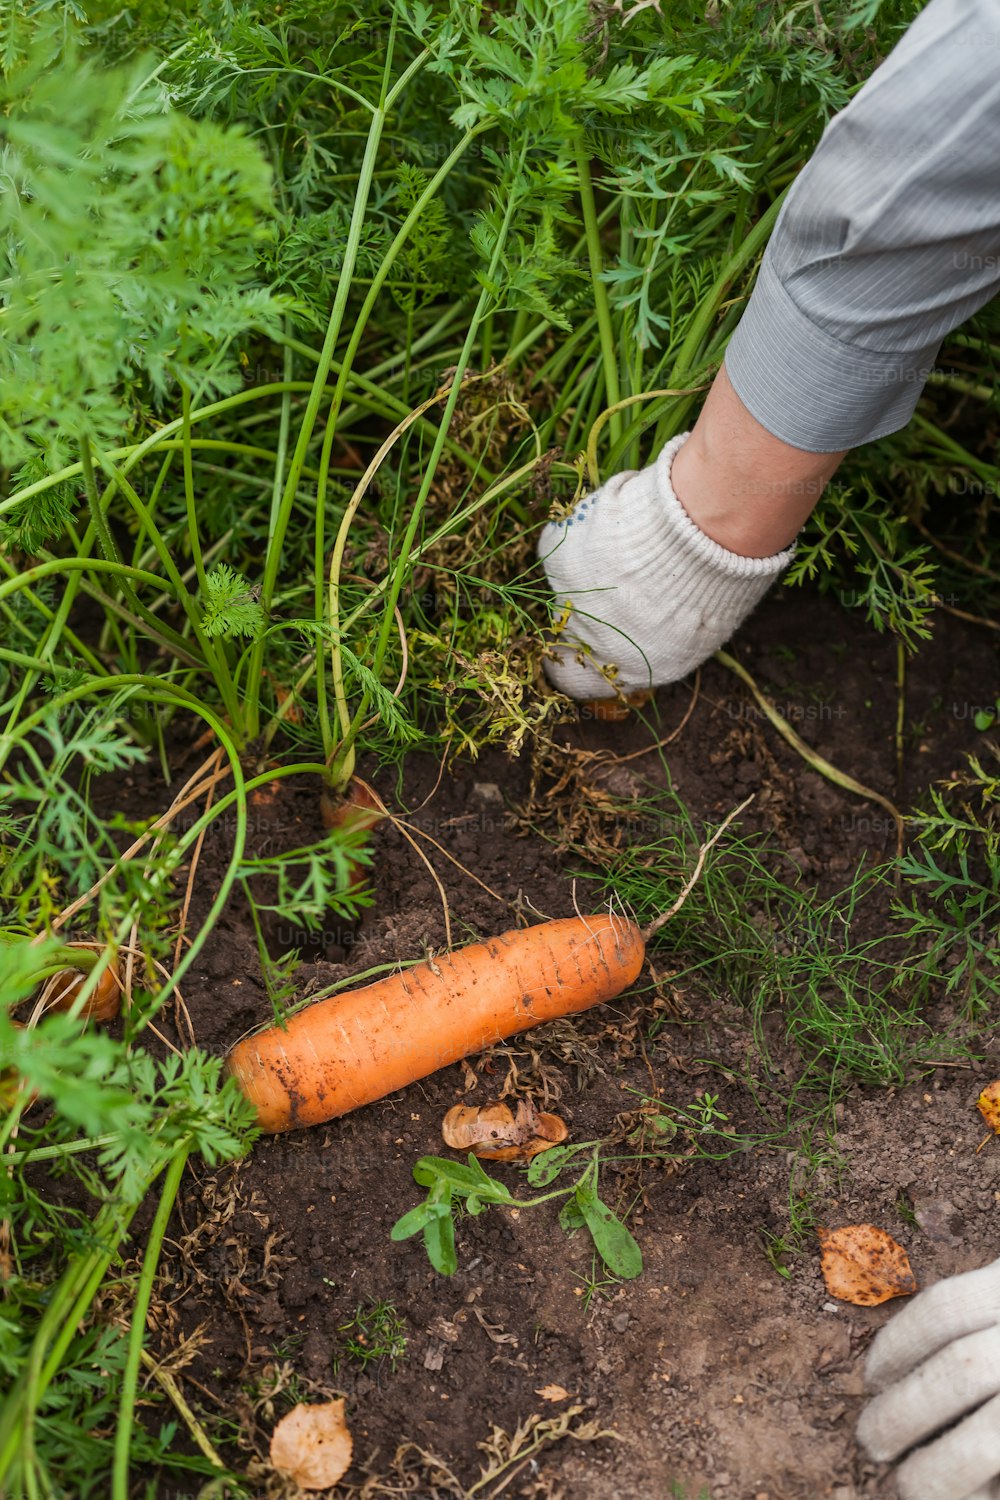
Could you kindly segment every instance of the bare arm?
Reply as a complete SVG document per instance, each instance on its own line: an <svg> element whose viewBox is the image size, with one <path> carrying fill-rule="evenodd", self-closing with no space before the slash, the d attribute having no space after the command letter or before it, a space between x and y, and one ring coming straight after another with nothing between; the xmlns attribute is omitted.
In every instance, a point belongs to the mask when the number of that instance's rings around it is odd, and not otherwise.
<svg viewBox="0 0 1000 1500"><path fill-rule="evenodd" d="M745 557L768 557L788 546L816 504L824 488L848 450L831 453L810 453L782 442L756 421L740 400L722 366L688 440L678 452L672 467L673 488L691 519L707 535L731 551Z"/></svg>

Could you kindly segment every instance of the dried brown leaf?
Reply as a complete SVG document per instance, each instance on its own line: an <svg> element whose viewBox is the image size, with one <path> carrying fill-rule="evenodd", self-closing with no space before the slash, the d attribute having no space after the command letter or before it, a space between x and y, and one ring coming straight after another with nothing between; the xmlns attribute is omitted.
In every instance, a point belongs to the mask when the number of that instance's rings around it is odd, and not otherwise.
<svg viewBox="0 0 1000 1500"><path fill-rule="evenodd" d="M569 1398L569 1393L565 1388L558 1384L550 1383L540 1388L536 1388L536 1392L543 1400L551 1402L559 1402Z"/></svg>
<svg viewBox="0 0 1000 1500"><path fill-rule="evenodd" d="M506 1103L474 1106L457 1105L448 1111L441 1126L445 1143L453 1149L472 1152L478 1157L491 1160L525 1161L565 1139L568 1133L565 1123L557 1116L537 1111L529 1100L521 1100L515 1115Z"/></svg>
<svg viewBox="0 0 1000 1500"><path fill-rule="evenodd" d="M514 1116L507 1105L501 1103L484 1106L472 1106L456 1105L447 1112L442 1125L442 1133L445 1144L457 1150L470 1150L483 1143L511 1144L515 1129Z"/></svg>
<svg viewBox="0 0 1000 1500"><path fill-rule="evenodd" d="M305 1490L321 1490L336 1484L350 1466L353 1444L344 1416L345 1401L340 1399L320 1404L299 1404L284 1416L273 1431L270 1448L270 1460L273 1467L293 1479Z"/></svg>
<svg viewBox="0 0 1000 1500"><path fill-rule="evenodd" d="M886 1232L872 1225L845 1226L836 1230L818 1229L822 1255L822 1271L827 1288L832 1296L858 1306L875 1306L893 1298L913 1294L918 1289L905 1250Z"/></svg>
<svg viewBox="0 0 1000 1500"><path fill-rule="evenodd" d="M428 1334L445 1342L453 1343L458 1341L460 1334L460 1328L454 1321L445 1319L442 1315L437 1315L428 1326Z"/></svg>
<svg viewBox="0 0 1000 1500"><path fill-rule="evenodd" d="M473 1307L473 1314L483 1328L491 1342L498 1344L508 1344L516 1346L518 1342L517 1336L503 1330L501 1324L491 1324L479 1308Z"/></svg>

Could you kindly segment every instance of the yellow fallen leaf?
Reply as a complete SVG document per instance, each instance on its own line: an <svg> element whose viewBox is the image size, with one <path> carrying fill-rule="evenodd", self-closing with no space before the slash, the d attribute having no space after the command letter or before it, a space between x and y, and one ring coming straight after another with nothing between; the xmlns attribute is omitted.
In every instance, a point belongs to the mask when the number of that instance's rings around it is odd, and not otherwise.
<svg viewBox="0 0 1000 1500"><path fill-rule="evenodd" d="M293 1479L305 1490L323 1490L337 1483L350 1466L353 1444L344 1416L345 1401L341 1399L319 1404L298 1404L274 1428L270 1448L270 1460L273 1467Z"/></svg>
<svg viewBox="0 0 1000 1500"><path fill-rule="evenodd" d="M977 1106L988 1126L996 1133L1000 1134L1000 1079L993 1082L983 1089L977 1100Z"/></svg>
<svg viewBox="0 0 1000 1500"><path fill-rule="evenodd" d="M568 1390L557 1384L548 1384L540 1388L536 1388L536 1393L544 1400L551 1402L558 1402L568 1399L569 1395Z"/></svg>
<svg viewBox="0 0 1000 1500"><path fill-rule="evenodd" d="M826 1286L832 1296L858 1306L875 1306L893 1298L913 1294L917 1287L905 1250L883 1230L868 1224L843 1227L832 1231L822 1228L817 1230L822 1252L821 1266Z"/></svg>

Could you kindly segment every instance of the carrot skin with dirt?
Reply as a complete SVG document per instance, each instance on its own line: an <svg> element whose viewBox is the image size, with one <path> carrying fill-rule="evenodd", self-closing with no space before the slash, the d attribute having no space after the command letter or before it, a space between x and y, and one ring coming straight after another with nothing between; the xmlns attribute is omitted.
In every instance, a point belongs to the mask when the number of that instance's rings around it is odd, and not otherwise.
<svg viewBox="0 0 1000 1500"><path fill-rule="evenodd" d="M601 915L549 922L529 929L514 930L352 991L323 1000L292 1017L285 1028L273 1027L240 1041L227 1057L227 1068L256 1109L261 1130L269 1134L322 1123L380 1098L492 1044L551 1019L581 1011L619 995L639 975L645 954L640 930L624 918Z"/></svg>

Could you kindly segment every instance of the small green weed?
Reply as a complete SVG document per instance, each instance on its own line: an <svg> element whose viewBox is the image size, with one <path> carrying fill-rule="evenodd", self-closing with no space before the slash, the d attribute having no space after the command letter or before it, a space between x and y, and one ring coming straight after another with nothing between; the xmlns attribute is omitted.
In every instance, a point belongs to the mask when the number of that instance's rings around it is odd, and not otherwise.
<svg viewBox="0 0 1000 1500"><path fill-rule="evenodd" d="M929 791L930 810L914 816L915 841L901 861L901 871L909 889L896 903L897 917L906 924L906 936L915 945L923 945L927 966L944 975L945 990L958 996L966 1015L986 1021L995 1011L1000 988L996 933L1000 918L1000 748L992 746L981 756L969 755L966 768Z"/></svg>
<svg viewBox="0 0 1000 1500"><path fill-rule="evenodd" d="M790 1170L787 1197L787 1227L781 1231L765 1228L760 1231L766 1259L783 1279L790 1279L791 1273L790 1262L814 1247L817 1218L816 1208L817 1190L815 1180L822 1171L837 1178L844 1164L831 1139L825 1147L815 1148L812 1143L812 1132L806 1124L803 1128L803 1137Z"/></svg>
<svg viewBox="0 0 1000 1500"><path fill-rule="evenodd" d="M712 1500L709 1491L705 1488L700 1488L696 1497L692 1494L684 1483L673 1478L669 1483L669 1500Z"/></svg>
<svg viewBox="0 0 1000 1500"><path fill-rule="evenodd" d="M413 1167L414 1181L428 1189L426 1200L400 1218L392 1228L392 1239L399 1241L422 1232L427 1255L435 1269L446 1275L454 1274L458 1266L455 1242L456 1209L460 1202L467 1214L475 1216L491 1205L524 1209L563 1199L558 1221L567 1234L586 1228L605 1267L615 1278L630 1279L639 1275L643 1266L640 1248L626 1226L599 1197L598 1187L602 1145L593 1141L554 1147L533 1158L526 1171L527 1184L535 1188L549 1186L571 1164L587 1163L572 1184L526 1199L514 1197L504 1184L489 1176L472 1152L466 1166L438 1157L421 1157Z"/></svg>
<svg viewBox="0 0 1000 1500"><path fill-rule="evenodd" d="M981 732L987 732L1000 723L1000 697L999 695L991 705L977 710L973 717L976 728Z"/></svg>
<svg viewBox="0 0 1000 1500"><path fill-rule="evenodd" d="M916 1230L920 1227L911 1201L906 1191L901 1191L897 1198L895 1205L896 1211L902 1221L912 1230Z"/></svg>
<svg viewBox="0 0 1000 1500"><path fill-rule="evenodd" d="M618 1287L622 1284L620 1278L608 1275L601 1276L598 1266L598 1258L596 1253L592 1256L590 1272L584 1276L576 1272L571 1273L574 1279L582 1284L581 1301L581 1308L584 1313L588 1312L592 1302L596 1296L604 1301L609 1301Z"/></svg>
<svg viewBox="0 0 1000 1500"><path fill-rule="evenodd" d="M289 1330L279 1342L274 1345L274 1353L276 1358L285 1360L293 1358L305 1342L306 1336L305 1332L301 1330Z"/></svg>
<svg viewBox="0 0 1000 1500"><path fill-rule="evenodd" d="M405 1356L407 1348L406 1325L392 1302L379 1300L360 1304L350 1320L338 1328L343 1337L344 1355L335 1354L332 1368L337 1374L344 1356L364 1367L386 1363L394 1374Z"/></svg>
<svg viewBox="0 0 1000 1500"><path fill-rule="evenodd" d="M706 972L747 1007L764 1076L783 1077L772 1056L766 1021L780 995L784 1036L800 1057L797 1091L822 1093L831 1101L852 1081L899 1085L931 1060L967 1057L972 1037L967 1026L936 1032L926 1019L931 998L957 988L964 995L968 1012L984 1014L1000 993L990 934L1000 914L1000 836L995 829L1000 780L974 758L967 773L933 795L934 812L912 819L918 840L901 865L910 896L898 895L894 865L859 866L844 888L824 898L798 880L788 880L785 856L763 835L742 836L735 828L710 853L700 879L669 927L673 982L695 981ZM663 793L616 811L617 821L657 832L620 847L600 873L584 868L578 872L644 921L665 907L691 865L702 837L678 795L669 786Z"/></svg>

